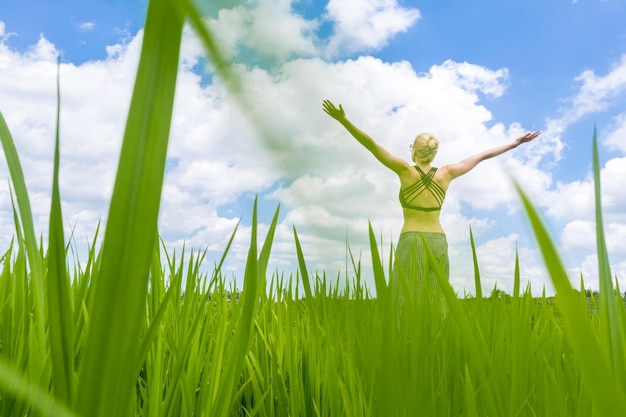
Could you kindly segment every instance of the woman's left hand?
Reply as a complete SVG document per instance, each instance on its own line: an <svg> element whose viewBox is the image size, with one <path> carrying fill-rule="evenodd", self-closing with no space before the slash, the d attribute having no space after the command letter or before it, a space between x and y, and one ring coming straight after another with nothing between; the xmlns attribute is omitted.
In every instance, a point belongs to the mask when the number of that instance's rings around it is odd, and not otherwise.
<svg viewBox="0 0 626 417"><path fill-rule="evenodd" d="M346 119L345 113L343 108L341 104L340 104L338 109L333 103L328 100L324 100L323 103L323 110L329 115L336 120L340 122Z"/></svg>

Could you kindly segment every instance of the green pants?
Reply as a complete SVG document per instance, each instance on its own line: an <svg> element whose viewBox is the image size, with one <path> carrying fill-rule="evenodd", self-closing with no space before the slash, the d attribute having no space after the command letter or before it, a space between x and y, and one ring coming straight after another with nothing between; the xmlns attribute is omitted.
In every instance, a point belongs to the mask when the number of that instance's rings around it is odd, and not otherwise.
<svg viewBox="0 0 626 417"><path fill-rule="evenodd" d="M408 287L411 291L415 286L420 294L424 275L428 274L430 287L434 289L437 285L437 280L434 270L429 263L429 259L424 248L424 242L429 248L447 279L449 279L449 269L448 246L445 233L421 232L405 232L400 235L396 250L396 256L394 264L394 277L396 286L400 284L398 280L407 280Z"/></svg>

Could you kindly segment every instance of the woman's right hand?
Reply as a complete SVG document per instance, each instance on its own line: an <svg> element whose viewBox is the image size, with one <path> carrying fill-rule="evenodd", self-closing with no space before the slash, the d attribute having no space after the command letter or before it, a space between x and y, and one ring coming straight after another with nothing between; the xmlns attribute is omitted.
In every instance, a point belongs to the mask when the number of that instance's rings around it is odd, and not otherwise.
<svg viewBox="0 0 626 417"><path fill-rule="evenodd" d="M531 141L540 135L542 133L539 131L534 131L536 132L532 132L526 133L525 135L518 137L515 141L517 147L523 143L526 143Z"/></svg>
<svg viewBox="0 0 626 417"><path fill-rule="evenodd" d="M323 103L323 110L330 116L336 120L340 122L346 119L345 113L343 108L341 104L340 104L338 109L333 103L328 100L324 100Z"/></svg>

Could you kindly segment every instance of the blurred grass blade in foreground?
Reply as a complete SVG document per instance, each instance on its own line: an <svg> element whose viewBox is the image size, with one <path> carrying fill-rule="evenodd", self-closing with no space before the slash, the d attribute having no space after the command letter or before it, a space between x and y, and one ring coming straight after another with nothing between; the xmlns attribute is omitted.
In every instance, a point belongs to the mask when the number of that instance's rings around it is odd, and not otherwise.
<svg viewBox="0 0 626 417"><path fill-rule="evenodd" d="M572 349L585 377L587 389L592 392L595 406L599 410L601 415L616 415L626 409L626 392L621 382L623 376L615 375L622 370L615 370L612 355L612 339L596 332L590 318L587 305L580 302L580 298L572 286L551 238L541 220L537 211L521 188L519 184L515 183L517 189L537 240L549 274L557 293L557 302L563 313L563 320L567 334L572 341ZM607 306L600 305L600 314L608 315ZM599 194L596 194L596 206L600 207ZM625 323L616 323L616 326L623 328ZM597 171L594 181L600 181ZM606 282L601 290L607 292ZM612 292L606 297L616 297ZM618 320L616 316L607 319ZM622 357L626 352L621 351Z"/></svg>
<svg viewBox="0 0 626 417"><path fill-rule="evenodd" d="M601 191L600 170L597 143L597 135L594 128L593 145L593 162L595 203L597 254L598 258L600 293L600 317L601 329L604 333L606 339L609 343L609 357L612 370L623 393L626 393L626 345L625 338L626 326L618 311L618 299L623 309L620 292L616 293L613 285L604 232L601 202Z"/></svg>
<svg viewBox="0 0 626 417"><path fill-rule="evenodd" d="M30 410L38 413L43 416L68 417L77 417L77 415L71 412L66 405L61 403L47 391L28 381L2 360L0 360L0 393L0 404L4 405L7 400L6 392L28 403ZM18 413L13 413L9 415L18 415Z"/></svg>
<svg viewBox="0 0 626 417"><path fill-rule="evenodd" d="M117 173L102 248L102 258L96 284L89 329L83 349L83 361L79 370L80 382L78 396L79 412L86 416L124 416L133 414L132 388L135 383L141 331L145 321L145 307L150 265L157 232L157 224L177 75L184 17L174 2L167 0L150 0L148 8L140 59L123 141Z"/></svg>

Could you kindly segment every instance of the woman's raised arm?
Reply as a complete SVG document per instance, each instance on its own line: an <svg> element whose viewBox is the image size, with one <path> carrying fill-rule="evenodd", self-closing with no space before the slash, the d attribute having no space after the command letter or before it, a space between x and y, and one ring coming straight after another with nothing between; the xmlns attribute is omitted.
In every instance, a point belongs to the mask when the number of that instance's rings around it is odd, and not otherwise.
<svg viewBox="0 0 626 417"><path fill-rule="evenodd" d="M380 145L370 136L357 127L346 117L345 112L341 104L336 108L333 103L328 100L323 100L323 110L334 119L341 123L356 140L368 150L385 166L398 174L412 167L404 160L389 153L385 148Z"/></svg>
<svg viewBox="0 0 626 417"><path fill-rule="evenodd" d="M500 155L508 151L516 148L523 143L526 143L531 141L540 135L541 131L536 131L524 134L511 143L490 149L465 159L457 163L448 165L441 168L446 171L449 181L463 175L471 170L483 161Z"/></svg>

